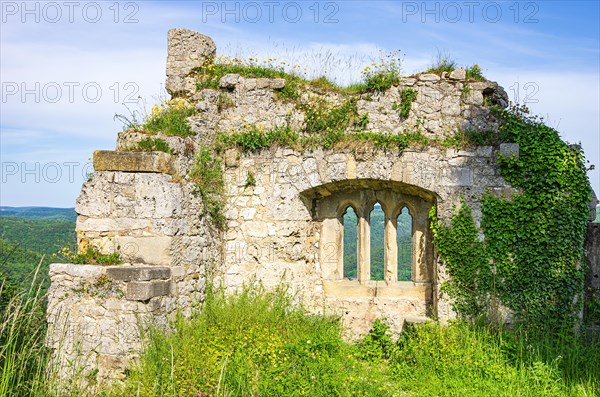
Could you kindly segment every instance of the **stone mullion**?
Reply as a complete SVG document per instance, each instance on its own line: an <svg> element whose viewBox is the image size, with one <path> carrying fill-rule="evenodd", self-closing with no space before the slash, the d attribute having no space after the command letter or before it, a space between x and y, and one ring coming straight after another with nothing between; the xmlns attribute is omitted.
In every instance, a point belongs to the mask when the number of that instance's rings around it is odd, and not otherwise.
<svg viewBox="0 0 600 397"><path fill-rule="evenodd" d="M387 283L392 283L397 281L397 254L398 250L396 237L397 231L396 223L393 218L386 215L385 217L384 236L384 266L385 276L384 278Z"/></svg>

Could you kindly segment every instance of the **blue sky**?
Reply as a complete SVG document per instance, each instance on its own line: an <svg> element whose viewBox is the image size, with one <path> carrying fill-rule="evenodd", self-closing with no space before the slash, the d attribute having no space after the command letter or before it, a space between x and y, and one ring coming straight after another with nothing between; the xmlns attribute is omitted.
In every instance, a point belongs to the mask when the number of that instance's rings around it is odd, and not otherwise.
<svg viewBox="0 0 600 397"><path fill-rule="evenodd" d="M118 2L112 1L39 2L1 1L0 76L2 91L0 106L1 205L19 206L36 205L73 207L86 173L92 170L88 160L95 149L112 149L123 124L113 119L115 113L128 114L128 109L149 109L154 102L166 98L164 88L167 30L176 26L192 29L213 37L219 54L266 58L271 56L288 62L312 65L308 73L321 74L327 70L330 77L342 82L357 80L363 67L383 53L398 50L403 54L403 71L408 74L428 68L437 52L448 54L461 65L479 64L488 78L500 82L514 102L526 101L531 110L542 116L569 142L582 144L588 160L598 168L588 174L595 191L600 192L600 14L598 1L445 1L441 2L405 1L252 1L248 2L198 1L175 2L145 1Z"/></svg>

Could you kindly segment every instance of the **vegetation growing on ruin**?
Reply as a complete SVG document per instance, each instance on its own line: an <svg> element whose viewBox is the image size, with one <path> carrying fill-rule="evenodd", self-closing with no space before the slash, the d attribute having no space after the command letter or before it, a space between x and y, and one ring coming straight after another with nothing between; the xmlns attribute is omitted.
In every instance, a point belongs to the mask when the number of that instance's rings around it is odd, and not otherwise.
<svg viewBox="0 0 600 397"><path fill-rule="evenodd" d="M558 132L547 126L539 118L529 116L524 108L514 108L510 110L494 109L502 119L500 140L519 144L520 152L518 157L499 157L498 161L502 176L520 192L508 197L498 197L489 193L483 197L481 230L476 227L469 209L464 205L458 209L450 224L439 224L432 212L432 227L438 250L452 278L443 288L454 300L454 309L465 318L488 317L493 320L500 305L512 310L515 322L530 330L558 332L571 330L580 307L583 284L581 267L591 191L581 149L568 145L560 139ZM485 235L483 240L478 239L481 232Z"/></svg>
<svg viewBox="0 0 600 397"><path fill-rule="evenodd" d="M179 98L175 98L153 106L150 113L146 118L145 123L135 128L142 132L151 133L156 133L160 132L169 136L178 136L185 137L193 135L193 131L186 119L197 112L194 106L186 100Z"/></svg>
<svg viewBox="0 0 600 397"><path fill-rule="evenodd" d="M119 252L113 252L109 254L103 254L97 246L89 245L83 250L74 253L69 247L63 247L59 252L59 256L68 263L79 264L110 265L123 264Z"/></svg>
<svg viewBox="0 0 600 397"><path fill-rule="evenodd" d="M228 74L236 74L248 78L280 78L285 79L285 87L276 93L281 99L294 100L300 99L300 88L311 88L318 91L335 92L349 94L356 94L370 92L382 92L399 83L401 70L401 60L398 50L381 56L379 60L365 67L361 73L361 81L343 87L332 82L324 76L311 79L305 77L305 71L297 65L290 65L283 61L278 61L274 58L269 58L261 61L257 58L249 58L245 59L222 56L206 60L192 71L197 78L197 90L207 89L219 89L220 78Z"/></svg>
<svg viewBox="0 0 600 397"><path fill-rule="evenodd" d="M194 164L189 174L190 180L195 184L197 192L202 199L203 205L203 215L208 216L213 225L222 230L225 226L226 221L224 213L224 186L222 164L221 160L215 155L211 148L201 147L196 154Z"/></svg>
<svg viewBox="0 0 600 397"><path fill-rule="evenodd" d="M167 142L160 138L152 138L148 137L143 139L138 142L134 146L130 148L130 150L137 151L159 151L164 152L170 154L175 154L172 148L171 149Z"/></svg>
<svg viewBox="0 0 600 397"><path fill-rule="evenodd" d="M458 63L453 59L449 55L438 52L438 53L430 68L425 71L425 73L430 73L442 76L444 73L449 74L453 71L459 68ZM486 81L482 71L478 64L475 64L470 66L464 67L466 74L466 80L482 81Z"/></svg>
<svg viewBox="0 0 600 397"><path fill-rule="evenodd" d="M404 118L408 118L411 109L412 103L417 97L417 91L411 88L407 88L402 90L400 94L401 99L400 108L400 115Z"/></svg>

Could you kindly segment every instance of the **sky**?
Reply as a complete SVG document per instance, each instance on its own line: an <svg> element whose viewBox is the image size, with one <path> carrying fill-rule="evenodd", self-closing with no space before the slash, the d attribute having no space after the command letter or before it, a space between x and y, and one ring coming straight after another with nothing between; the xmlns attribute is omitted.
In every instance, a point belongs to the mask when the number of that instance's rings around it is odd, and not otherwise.
<svg viewBox="0 0 600 397"><path fill-rule="evenodd" d="M383 55L397 50L402 59L402 72L408 75L428 68L439 53L464 66L479 64L485 76L504 87L512 102L524 104L558 131L566 142L581 143L590 166L597 166L588 174L595 192L600 193L600 14L598 1L185 1L112 1L1 1L0 54L0 152L1 174L0 205L73 207L82 184L92 170L91 157L95 149L114 149L118 133L124 126L114 115L144 114L155 103L169 98L164 87L168 29L177 27L195 30L211 37L216 42L218 54L245 57L271 58L308 67L306 75L316 77L324 74L342 85L359 80L362 68Z"/></svg>

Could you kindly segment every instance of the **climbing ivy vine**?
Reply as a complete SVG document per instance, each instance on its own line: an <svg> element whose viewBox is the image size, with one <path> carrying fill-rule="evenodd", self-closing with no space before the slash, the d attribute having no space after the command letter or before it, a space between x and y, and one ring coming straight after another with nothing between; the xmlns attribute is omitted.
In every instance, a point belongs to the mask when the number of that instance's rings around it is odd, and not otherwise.
<svg viewBox="0 0 600 397"><path fill-rule="evenodd" d="M483 196L481 226L485 238L481 240L468 207L463 203L449 224L439 224L432 211L432 229L438 250L452 278L443 288L454 300L454 307L459 314L465 317L494 316L495 303L500 303L512 311L515 321L527 328L539 331L557 331L572 328L579 307L583 284L581 267L591 191L581 148L564 143L555 130L545 125L540 118L529 116L524 108L515 107L509 110L492 109L501 118L500 141L519 143L519 156L505 157L500 155L498 161L502 176L519 192L509 197L498 197L488 193Z"/></svg>

